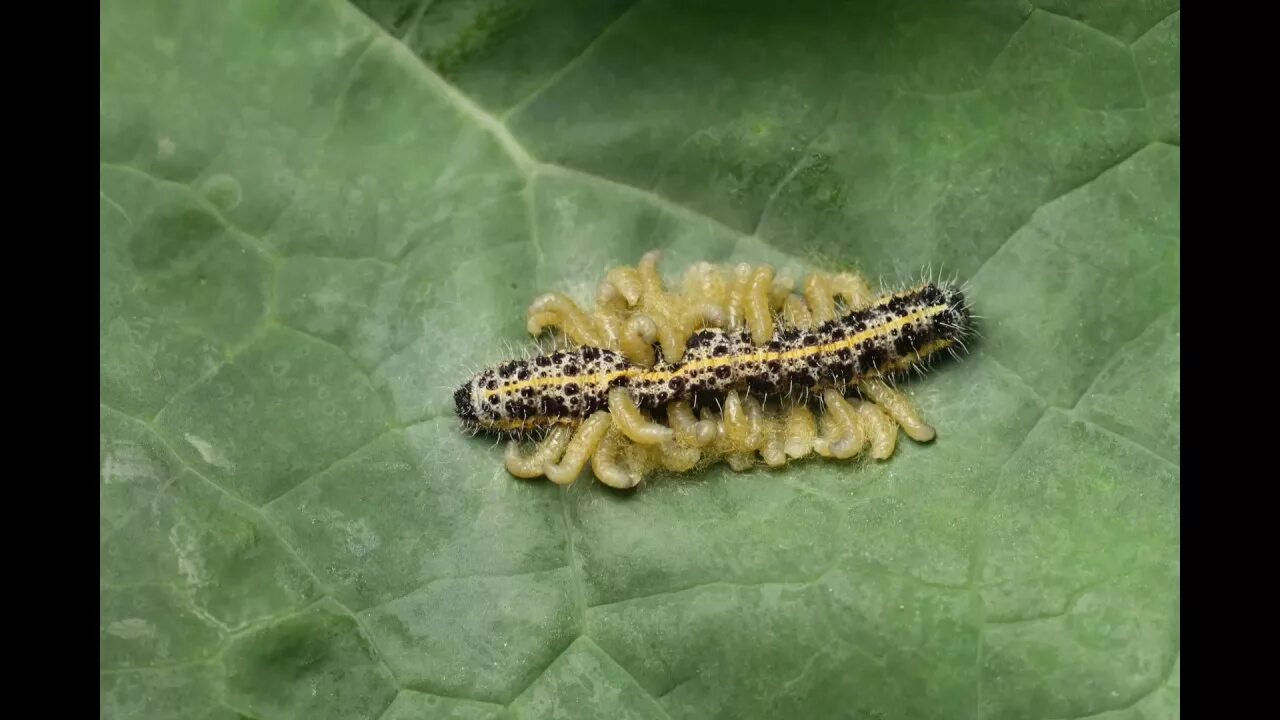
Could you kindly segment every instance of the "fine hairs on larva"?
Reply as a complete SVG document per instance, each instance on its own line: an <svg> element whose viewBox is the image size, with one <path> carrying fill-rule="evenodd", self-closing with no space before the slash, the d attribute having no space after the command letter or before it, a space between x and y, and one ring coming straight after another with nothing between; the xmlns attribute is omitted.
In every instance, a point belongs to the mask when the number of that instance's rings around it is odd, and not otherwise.
<svg viewBox="0 0 1280 720"><path fill-rule="evenodd" d="M697 263L686 269L677 287L667 288L657 270L659 252L651 251L634 266L611 268L598 286L595 308L586 311L564 293L550 292L535 298L527 310L527 330L535 339L551 335L553 351L540 351L480 371L454 392L455 410L465 429L509 439L503 460L515 478L546 478L559 485L573 483L589 464L598 480L614 488L633 488L654 471L689 472L723 461L736 471L762 464L777 467L806 457L887 459L895 452L899 428L913 441L928 442L937 435L908 397L892 386L894 377L922 372L941 354L955 356L973 330L973 319L964 290L928 274L921 284L878 293L853 272L811 272L801 280L778 276L770 265Z"/></svg>

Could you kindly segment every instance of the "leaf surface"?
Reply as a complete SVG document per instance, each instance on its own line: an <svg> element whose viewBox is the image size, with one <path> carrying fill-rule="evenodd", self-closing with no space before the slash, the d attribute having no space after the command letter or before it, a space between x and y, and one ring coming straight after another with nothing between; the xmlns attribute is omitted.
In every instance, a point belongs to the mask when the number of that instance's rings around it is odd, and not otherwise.
<svg viewBox="0 0 1280 720"><path fill-rule="evenodd" d="M101 652L103 718L301 718L534 717L1167 718L1179 715L1179 16L1177 2L947 0L761 3L248 0L211 3L130 2L103 8L100 106ZM930 266L969 281L984 335L970 356L909 387L940 438L925 447L904 439L888 463L809 462L740 474L723 467L619 495L587 481L565 489L506 476L498 447L457 432L449 392L471 370L524 344L524 306L547 289L589 297L605 270L659 247L671 272L700 260L851 268L896 283Z"/></svg>

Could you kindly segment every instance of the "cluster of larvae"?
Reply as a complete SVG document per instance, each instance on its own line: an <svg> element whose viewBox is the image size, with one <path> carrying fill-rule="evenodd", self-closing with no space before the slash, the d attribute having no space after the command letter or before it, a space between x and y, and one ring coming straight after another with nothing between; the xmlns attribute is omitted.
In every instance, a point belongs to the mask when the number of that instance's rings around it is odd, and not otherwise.
<svg viewBox="0 0 1280 720"><path fill-rule="evenodd" d="M634 488L653 471L685 472L723 461L738 472L762 463L774 468L813 454L842 460L864 455L883 460L894 453L899 427L915 441L927 442L936 435L909 399L885 380L923 365L940 350L953 353L970 329L971 316L963 294L950 286L928 283L899 292L876 295L863 279L849 272L807 274L802 284L776 275L772 266L695 264L685 271L678 291L664 287L656 251L646 254L637 265L614 268L599 285L595 310L586 311L564 294L548 292L528 307L527 328L533 337L552 332L561 349L484 369L456 391L456 413L468 429L511 437L503 456L509 473L520 478L545 477L557 484L574 483L588 464L599 481L614 488Z"/></svg>

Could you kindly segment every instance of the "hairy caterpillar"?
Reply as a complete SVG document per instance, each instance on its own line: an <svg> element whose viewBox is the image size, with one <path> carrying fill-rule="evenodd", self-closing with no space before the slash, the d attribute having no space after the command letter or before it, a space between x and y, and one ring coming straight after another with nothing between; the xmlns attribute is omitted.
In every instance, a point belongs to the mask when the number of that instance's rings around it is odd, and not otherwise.
<svg viewBox="0 0 1280 720"><path fill-rule="evenodd" d="M953 353L971 331L972 317L964 293L948 284L932 282L875 297L863 280L849 273L811 273L799 295L768 266L720 268L702 262L687 271L681 293L668 293L656 271L657 252L647 254L636 268L615 268L599 286L597 310L589 315L563 294L541 295L528 309L528 329L534 336L557 327L569 342L567 348L486 368L455 391L455 411L466 429L512 437L505 458L508 470L518 477L547 477L556 483L573 483L589 460L595 475L611 487L634 488L651 469L681 471L724 459L735 469L746 469L760 460L773 467L813 453L848 459L868 448L873 459L892 455L899 425L913 440L930 441L935 435L906 397L885 383L891 376L915 369L943 350ZM531 455L520 452L520 441L541 438ZM809 405L822 406L820 429Z"/></svg>

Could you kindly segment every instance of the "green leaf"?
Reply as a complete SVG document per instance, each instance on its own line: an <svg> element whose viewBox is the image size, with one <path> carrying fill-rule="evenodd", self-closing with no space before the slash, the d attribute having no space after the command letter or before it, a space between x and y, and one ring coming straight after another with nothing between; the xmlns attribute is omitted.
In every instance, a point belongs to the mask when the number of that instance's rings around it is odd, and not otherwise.
<svg viewBox="0 0 1280 720"><path fill-rule="evenodd" d="M530 717L1166 718L1179 716L1179 16L1177 0L891 0L781 3L470 0L245 0L187 3L110 3L102 12L100 235L101 443L101 694L103 718L467 718ZM494 444L457 431L449 391L471 371L524 343L523 311L534 295L553 289L588 295L605 270L655 247L671 272L699 260L847 267L890 281L909 280L928 264L969 281L984 335L969 356L908 387L940 437L926 446L905 440L887 463L800 462L780 470L654 478L635 494L610 493L588 477L568 489L508 477Z"/></svg>

